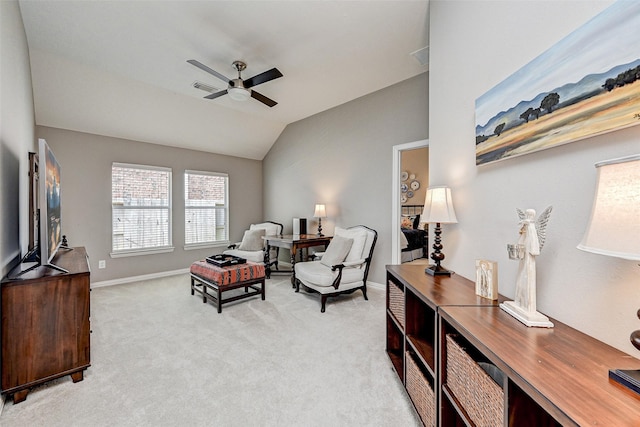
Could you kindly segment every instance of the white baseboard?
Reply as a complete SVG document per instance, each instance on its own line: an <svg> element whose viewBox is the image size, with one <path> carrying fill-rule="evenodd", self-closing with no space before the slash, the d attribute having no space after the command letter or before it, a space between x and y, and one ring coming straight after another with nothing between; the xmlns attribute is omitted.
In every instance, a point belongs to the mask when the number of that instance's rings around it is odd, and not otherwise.
<svg viewBox="0 0 640 427"><path fill-rule="evenodd" d="M140 281L173 276L185 274L189 273L190 269L188 267L183 269L155 273L149 274L129 277L110 280L91 283L91 287L94 288L117 285L122 284Z"/></svg>
<svg viewBox="0 0 640 427"><path fill-rule="evenodd" d="M140 281L173 276L177 275L188 274L190 270L188 267L183 269L155 273L149 274L122 278L91 283L91 288L96 288L116 285L130 283ZM386 285L374 282L367 281L367 286L376 289L384 290ZM290 264L280 262L279 264L290 267Z"/></svg>
<svg viewBox="0 0 640 427"><path fill-rule="evenodd" d="M372 288L381 290L385 290L386 288L384 284L377 283L375 282L367 281L367 286Z"/></svg>

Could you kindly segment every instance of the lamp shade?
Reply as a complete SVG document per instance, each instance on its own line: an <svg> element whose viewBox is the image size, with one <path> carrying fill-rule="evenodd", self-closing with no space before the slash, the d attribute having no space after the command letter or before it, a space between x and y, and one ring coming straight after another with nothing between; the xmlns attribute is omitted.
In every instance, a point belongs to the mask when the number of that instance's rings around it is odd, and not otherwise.
<svg viewBox="0 0 640 427"><path fill-rule="evenodd" d="M578 249L599 254L634 260L640 260L640 154L632 156L597 163L597 185L590 220L582 242L578 245Z"/></svg>
<svg viewBox="0 0 640 427"><path fill-rule="evenodd" d="M424 207L421 217L421 221L429 223L440 223L444 224L449 223L458 223L452 201L451 192L448 187L431 187L427 189Z"/></svg>
<svg viewBox="0 0 640 427"><path fill-rule="evenodd" d="M315 207L314 215L312 215L316 218L326 218L326 209L324 204L316 204Z"/></svg>

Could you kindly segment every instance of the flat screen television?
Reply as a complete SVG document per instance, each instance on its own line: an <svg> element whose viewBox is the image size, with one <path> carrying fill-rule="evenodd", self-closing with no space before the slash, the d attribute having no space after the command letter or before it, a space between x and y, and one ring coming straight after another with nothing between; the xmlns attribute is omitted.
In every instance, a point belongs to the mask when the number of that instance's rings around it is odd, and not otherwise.
<svg viewBox="0 0 640 427"><path fill-rule="evenodd" d="M40 250L40 264L66 272L65 270L51 263L62 243L61 200L61 168L53 152L44 139L40 139L39 142L39 198L39 214L40 222L39 226L40 232L39 244Z"/></svg>

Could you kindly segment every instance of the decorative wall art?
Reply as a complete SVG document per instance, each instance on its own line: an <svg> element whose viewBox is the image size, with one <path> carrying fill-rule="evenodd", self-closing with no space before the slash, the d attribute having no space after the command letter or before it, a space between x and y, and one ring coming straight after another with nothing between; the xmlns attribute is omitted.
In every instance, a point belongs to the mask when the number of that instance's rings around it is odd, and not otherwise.
<svg viewBox="0 0 640 427"><path fill-rule="evenodd" d="M412 173L410 174L406 171L401 171L401 182L400 186L401 194L401 203L406 203L409 199L414 197L414 192L420 188L420 182L415 179L416 175Z"/></svg>
<svg viewBox="0 0 640 427"><path fill-rule="evenodd" d="M627 127L640 124L640 2L619 0L476 100L476 164L480 165L537 151Z"/></svg>

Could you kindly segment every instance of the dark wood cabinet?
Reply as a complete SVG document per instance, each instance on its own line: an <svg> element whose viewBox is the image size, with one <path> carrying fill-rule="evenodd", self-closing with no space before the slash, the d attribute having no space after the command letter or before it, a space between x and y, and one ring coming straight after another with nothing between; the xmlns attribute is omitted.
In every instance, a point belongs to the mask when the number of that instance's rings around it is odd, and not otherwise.
<svg viewBox="0 0 640 427"><path fill-rule="evenodd" d="M498 303L475 295L475 287L467 280L458 275L448 276L430 276L425 273L425 266L417 265L388 265L387 270L387 352L417 411L425 425L434 426L438 424L440 400L439 389L440 374L439 357L439 307L446 305L487 305L494 306ZM447 423L443 425L457 425Z"/></svg>
<svg viewBox="0 0 640 427"><path fill-rule="evenodd" d="M42 266L14 278L12 272L2 281L1 290L1 384L2 394L13 395L14 404L23 401L31 387L62 376L71 375L73 382L82 381L84 372L90 365L90 274L86 251L81 246L70 250L61 248L52 263L65 269L70 273L65 273Z"/></svg>
<svg viewBox="0 0 640 427"><path fill-rule="evenodd" d="M640 397L622 388L608 379L608 368L640 369L640 361L554 319L555 328L528 328L498 307L498 303L475 296L475 283L456 275L449 277L435 277L424 274L424 266L387 266L387 351L400 378L425 425L458 426L488 425L493 426L640 425ZM402 307L398 306L400 300L405 301Z"/></svg>

